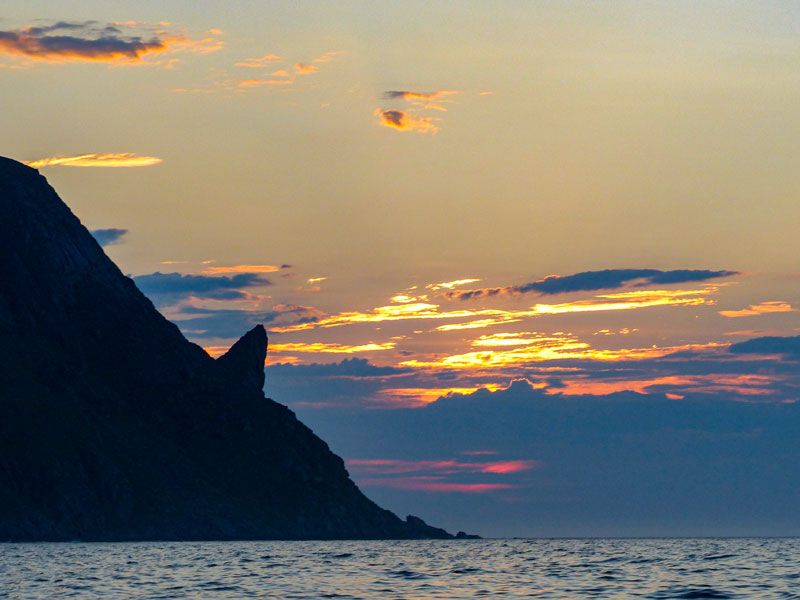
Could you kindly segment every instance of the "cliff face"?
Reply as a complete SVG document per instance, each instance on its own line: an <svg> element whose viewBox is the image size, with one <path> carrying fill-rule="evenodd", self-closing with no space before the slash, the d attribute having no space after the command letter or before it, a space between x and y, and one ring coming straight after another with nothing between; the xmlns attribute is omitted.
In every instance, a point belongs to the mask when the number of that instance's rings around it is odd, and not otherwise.
<svg viewBox="0 0 800 600"><path fill-rule="evenodd" d="M450 537L447 533L410 517L406 522L368 500L349 478L342 461L286 408L262 396L267 337L261 325L247 333L217 361L186 339L118 269L38 172L14 161L0 157L0 540L283 539L390 538Z"/></svg>

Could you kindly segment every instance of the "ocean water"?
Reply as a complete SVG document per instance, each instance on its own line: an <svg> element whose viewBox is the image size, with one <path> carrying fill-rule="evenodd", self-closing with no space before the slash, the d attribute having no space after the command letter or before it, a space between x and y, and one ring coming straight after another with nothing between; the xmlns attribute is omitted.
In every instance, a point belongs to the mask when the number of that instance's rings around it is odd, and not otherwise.
<svg viewBox="0 0 800 600"><path fill-rule="evenodd" d="M0 544L0 598L23 599L77 598L82 599L233 599L256 598L306 599L335 598L351 599L506 598L649 598L653 599L748 598L800 598L800 539L596 539L516 540L408 541L135 543Z"/></svg>

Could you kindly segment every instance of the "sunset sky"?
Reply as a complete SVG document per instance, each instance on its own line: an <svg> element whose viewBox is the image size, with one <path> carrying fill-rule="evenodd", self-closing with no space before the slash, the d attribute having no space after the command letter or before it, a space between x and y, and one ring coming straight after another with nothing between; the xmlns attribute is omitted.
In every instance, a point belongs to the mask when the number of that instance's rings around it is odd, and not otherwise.
<svg viewBox="0 0 800 600"><path fill-rule="evenodd" d="M412 512L437 525L489 535L800 534L800 407L800 266L798 262L800 214L800 4L786 1L426 2L156 2L8 0L0 22L1 154L36 166L120 267L190 339L218 355L258 322L269 328L266 395L288 405L338 453L368 496L403 515Z"/></svg>

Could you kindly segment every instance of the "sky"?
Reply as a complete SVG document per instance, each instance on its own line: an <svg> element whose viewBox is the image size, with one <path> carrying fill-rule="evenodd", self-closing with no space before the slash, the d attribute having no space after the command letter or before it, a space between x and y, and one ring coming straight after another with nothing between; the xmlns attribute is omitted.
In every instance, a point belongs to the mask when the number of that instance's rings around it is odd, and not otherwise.
<svg viewBox="0 0 800 600"><path fill-rule="evenodd" d="M8 0L0 21L1 154L36 166L124 271L188 337L216 357L258 322L269 329L266 395L289 406L342 457L366 495L403 516L412 512L439 526L491 536L674 535L800 535L800 376L800 269L798 265L800 92L800 5L789 1L425 2L156 2Z"/></svg>

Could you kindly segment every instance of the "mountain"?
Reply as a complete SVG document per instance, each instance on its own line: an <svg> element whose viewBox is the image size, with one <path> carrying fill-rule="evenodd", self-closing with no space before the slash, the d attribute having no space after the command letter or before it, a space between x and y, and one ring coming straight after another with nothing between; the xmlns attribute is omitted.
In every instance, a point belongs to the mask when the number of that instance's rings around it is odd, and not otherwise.
<svg viewBox="0 0 800 600"><path fill-rule="evenodd" d="M120 271L37 171L10 159L0 158L0 540L127 540L444 538L453 536L412 516L405 521L367 499L350 479L342 461L286 407L263 397L267 336L261 325L248 332L223 356L215 360L184 337Z"/></svg>

